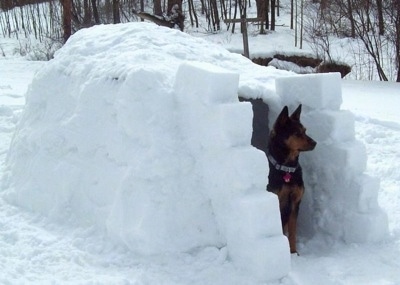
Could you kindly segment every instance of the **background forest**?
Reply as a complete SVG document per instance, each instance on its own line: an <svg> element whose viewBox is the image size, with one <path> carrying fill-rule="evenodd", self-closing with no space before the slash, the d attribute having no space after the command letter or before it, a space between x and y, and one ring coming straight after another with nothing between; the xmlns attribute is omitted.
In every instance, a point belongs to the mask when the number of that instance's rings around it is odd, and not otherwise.
<svg viewBox="0 0 400 285"><path fill-rule="evenodd" d="M334 62L336 59L332 53L332 43L335 38L346 38L359 41L369 57L368 65L374 66L369 77L385 81L400 81L400 0L394 0L235 0L156 0L152 1L138 0L0 0L0 27L3 37L12 37L30 39L20 42L20 54L35 51L37 59L51 59L55 51L77 30L99 24L120 23L144 20L137 16L141 11L168 23L176 12L173 7L179 7L179 13L185 17L183 31L196 29L208 33L220 33L227 32L236 33L245 32L243 23L255 23L258 34L267 34L276 29L277 18L280 17L282 6L290 12L290 22L286 28L295 30L296 44L302 47L303 40L308 42L316 57L327 62ZM360 59L359 65L363 64L364 59ZM31 43L39 41L40 45Z"/></svg>

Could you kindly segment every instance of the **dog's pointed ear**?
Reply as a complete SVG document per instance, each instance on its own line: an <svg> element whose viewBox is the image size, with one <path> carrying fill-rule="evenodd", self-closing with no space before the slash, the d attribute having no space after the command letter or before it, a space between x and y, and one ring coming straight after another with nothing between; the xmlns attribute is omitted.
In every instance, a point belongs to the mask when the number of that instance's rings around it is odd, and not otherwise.
<svg viewBox="0 0 400 285"><path fill-rule="evenodd" d="M300 121L300 116L302 108L302 107L301 103L295 111L294 111L290 117L292 119L298 121Z"/></svg>
<svg viewBox="0 0 400 285"><path fill-rule="evenodd" d="M276 122L277 125L282 125L286 124L287 120L288 122L289 116L288 108L286 105L282 110L277 119Z"/></svg>

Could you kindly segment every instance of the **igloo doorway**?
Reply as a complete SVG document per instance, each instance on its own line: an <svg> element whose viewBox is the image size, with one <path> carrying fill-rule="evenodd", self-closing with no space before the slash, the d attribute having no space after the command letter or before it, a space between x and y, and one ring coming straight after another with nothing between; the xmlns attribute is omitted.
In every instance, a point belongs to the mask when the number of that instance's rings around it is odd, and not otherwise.
<svg viewBox="0 0 400 285"><path fill-rule="evenodd" d="M252 106L253 115L252 128L253 129L251 141L251 145L265 153L267 152L269 133L270 129L269 128L269 106L261 99L247 99L239 96L239 102L250 102Z"/></svg>

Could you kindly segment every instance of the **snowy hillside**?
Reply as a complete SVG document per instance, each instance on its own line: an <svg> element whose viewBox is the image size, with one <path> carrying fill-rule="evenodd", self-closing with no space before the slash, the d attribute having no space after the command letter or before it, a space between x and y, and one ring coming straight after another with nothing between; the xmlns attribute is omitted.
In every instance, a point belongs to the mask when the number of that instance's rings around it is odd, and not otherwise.
<svg viewBox="0 0 400 285"><path fill-rule="evenodd" d="M307 103L310 129L326 145L339 144L343 136L338 128L342 127L352 143L355 135L366 144L366 151L372 159L367 167L368 174L377 175L383 180L379 198L382 208L388 210L391 235L386 232L385 219L376 203L379 186L375 183L357 189L360 193L340 193L333 206L340 211L333 217L333 207L320 201L305 203L307 209L323 205L327 212L307 213L318 223L313 229L339 230L313 235L303 234L300 241L301 257L288 256L286 239L281 235L276 197L265 191L267 167L264 155L249 145L251 132L251 105L237 102L237 94L247 98L263 98L272 108L271 120L283 103L292 104L292 99L284 98L275 90L275 79L282 78L281 88L295 86L284 79L294 74L257 66L238 55L231 54L216 46L172 30L164 30L148 24L99 27L79 32L57 55L55 60L45 65L26 63L26 81L17 64L0 61L0 81L2 137L2 165L15 124L19 120L6 164L8 170L2 180L2 209L0 263L6 275L0 277L2 283L141 284L256 284L261 281L289 275L272 283L285 284L395 284L400 281L397 271L399 264L398 183L399 175L387 168L388 157L396 156L399 118L396 112L385 112L393 99L387 99L375 118L376 97L370 95L360 105L362 86L345 84L343 108L356 112L356 132L354 132L354 117L330 115L340 107L341 98L336 99L335 110L325 111L326 101L315 107L315 99ZM350 156L359 153L344 151L344 160L351 164L331 166L319 156L304 159L311 176L316 173L313 160L317 160L323 170L349 169L361 175L366 168L364 158ZM370 219L352 232L351 225L337 225L332 222L360 209L369 215L376 209L378 221ZM359 230L372 235L357 239L367 243L343 244L343 228L358 238ZM318 124L311 119L319 112L328 120L324 126L334 126L328 133L315 128ZM42 67L29 88L25 110L21 114L22 96L34 70ZM331 181L324 191L333 189L334 183L351 182L355 176L351 174L340 181ZM396 86L385 85L386 97L399 95ZM394 142L389 154L381 149L390 140ZM339 204L344 196L348 198L346 208ZM399 165L393 159L389 161L395 170ZM326 90L332 83L315 90ZM367 196L356 196L368 189ZM323 177L308 177L324 182ZM324 195L317 194L315 198L324 200ZM8 204L22 205L23 209ZM333 83L341 81L330 77Z"/></svg>

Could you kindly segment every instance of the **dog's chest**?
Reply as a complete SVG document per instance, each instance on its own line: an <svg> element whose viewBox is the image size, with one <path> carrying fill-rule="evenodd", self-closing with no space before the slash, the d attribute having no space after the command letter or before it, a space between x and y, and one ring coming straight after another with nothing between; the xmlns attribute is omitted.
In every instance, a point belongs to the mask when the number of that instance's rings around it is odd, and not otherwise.
<svg viewBox="0 0 400 285"><path fill-rule="evenodd" d="M305 185L304 184L302 176L302 169L300 165L299 164L294 172L288 172L280 170L277 170L270 162L270 169L268 178L269 180L268 185L267 187L268 191L275 192L277 191L286 185L287 186L297 186L302 187Z"/></svg>

